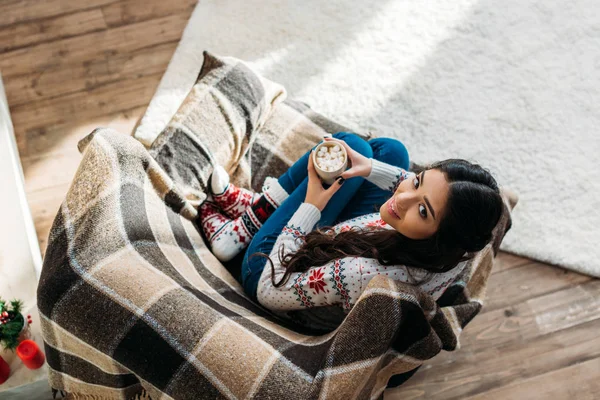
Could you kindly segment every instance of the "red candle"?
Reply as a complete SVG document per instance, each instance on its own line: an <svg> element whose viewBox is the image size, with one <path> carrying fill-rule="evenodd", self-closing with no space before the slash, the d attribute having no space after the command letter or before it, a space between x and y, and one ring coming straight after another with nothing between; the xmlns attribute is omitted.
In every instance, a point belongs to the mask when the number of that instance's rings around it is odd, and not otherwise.
<svg viewBox="0 0 600 400"><path fill-rule="evenodd" d="M31 369L35 369L39 368L43 365L45 361L45 357L43 353L39 348L35 342L31 340L23 340L18 346L16 350L18 356L22 361L27 368Z"/></svg>
<svg viewBox="0 0 600 400"><path fill-rule="evenodd" d="M0 358L0 384L3 384L8 378L10 374L10 368L7 362L1 357Z"/></svg>

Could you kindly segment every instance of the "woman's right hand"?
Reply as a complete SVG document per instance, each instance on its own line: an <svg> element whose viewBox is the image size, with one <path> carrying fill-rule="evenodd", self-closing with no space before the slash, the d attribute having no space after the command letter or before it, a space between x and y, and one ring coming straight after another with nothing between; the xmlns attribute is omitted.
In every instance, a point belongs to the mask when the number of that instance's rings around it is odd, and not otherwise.
<svg viewBox="0 0 600 400"><path fill-rule="evenodd" d="M366 177L370 175L372 167L372 160L354 150L343 141L335 138L329 137L325 137L324 140L330 142L336 142L343 146L348 154L348 158L351 164L351 168L345 171L341 175L344 179L348 179L354 177Z"/></svg>

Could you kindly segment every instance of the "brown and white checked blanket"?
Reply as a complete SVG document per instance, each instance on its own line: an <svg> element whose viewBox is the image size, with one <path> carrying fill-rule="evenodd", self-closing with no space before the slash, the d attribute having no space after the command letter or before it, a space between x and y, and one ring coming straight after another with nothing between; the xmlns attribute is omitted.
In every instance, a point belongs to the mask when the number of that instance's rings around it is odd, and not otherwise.
<svg viewBox="0 0 600 400"><path fill-rule="evenodd" d="M511 222L509 199L490 245L476 255L438 301L418 288L380 276L373 279L352 311L335 331L327 333L309 332L283 322L247 298L238 282L209 251L195 226L197 190L205 185L212 165L206 158L188 159L188 167L196 170L192 189L174 170L186 167L177 154L178 143L185 143L185 136L194 134L193 122L179 119L179 126L149 150L133 138L108 129L97 129L79 144L84 156L73 182L53 224L38 289L38 300L51 386L80 398L131 399L142 396L157 399L247 398L266 399L379 398L391 376L406 376L442 350L458 350L461 330L481 311L494 256ZM247 137L251 152L241 152L232 166L237 183L259 189L264 176L277 176L326 132L344 130L298 102L287 101L276 106L255 137ZM213 158L221 149L208 146Z"/></svg>
<svg viewBox="0 0 600 400"><path fill-rule="evenodd" d="M391 376L413 370L442 350L452 351L458 348L460 331L481 309L495 251L510 222L508 208L496 231L494 244L482 250L438 301L415 287L381 276L373 279L359 301L338 329L328 334L312 335L298 333L249 300L240 286L207 249L192 222L165 205L165 197L184 199L177 188L143 146L134 139L111 130L97 130L87 145L80 168L53 225L38 290L38 304L41 315L51 387L71 393L98 396L93 398L128 399L147 392L153 399L250 398L264 399L353 398L378 398Z"/></svg>

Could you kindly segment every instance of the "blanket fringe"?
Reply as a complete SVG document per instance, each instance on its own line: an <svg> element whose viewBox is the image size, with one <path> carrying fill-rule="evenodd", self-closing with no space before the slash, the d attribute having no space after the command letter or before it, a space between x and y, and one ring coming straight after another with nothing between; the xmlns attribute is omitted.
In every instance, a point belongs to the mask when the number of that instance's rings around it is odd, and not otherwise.
<svg viewBox="0 0 600 400"><path fill-rule="evenodd" d="M67 400L114 400L112 399L108 399L104 397L96 395L76 393L68 393L62 390L56 389L52 389L53 399L57 399L57 395L60 393L60 397L59 398L63 398ZM141 393L136 394L127 398L127 400L152 400L151 396L147 392L144 388Z"/></svg>

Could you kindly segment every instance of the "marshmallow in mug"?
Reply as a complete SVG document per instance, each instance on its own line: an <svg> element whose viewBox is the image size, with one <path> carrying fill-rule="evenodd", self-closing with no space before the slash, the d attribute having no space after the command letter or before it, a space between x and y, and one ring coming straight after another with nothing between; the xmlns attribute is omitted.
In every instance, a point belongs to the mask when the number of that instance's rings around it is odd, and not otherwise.
<svg viewBox="0 0 600 400"><path fill-rule="evenodd" d="M319 150L316 155L316 160L318 167L325 171L329 172L334 171L340 168L343 164L345 160L345 156L338 144L331 146L322 146Z"/></svg>

